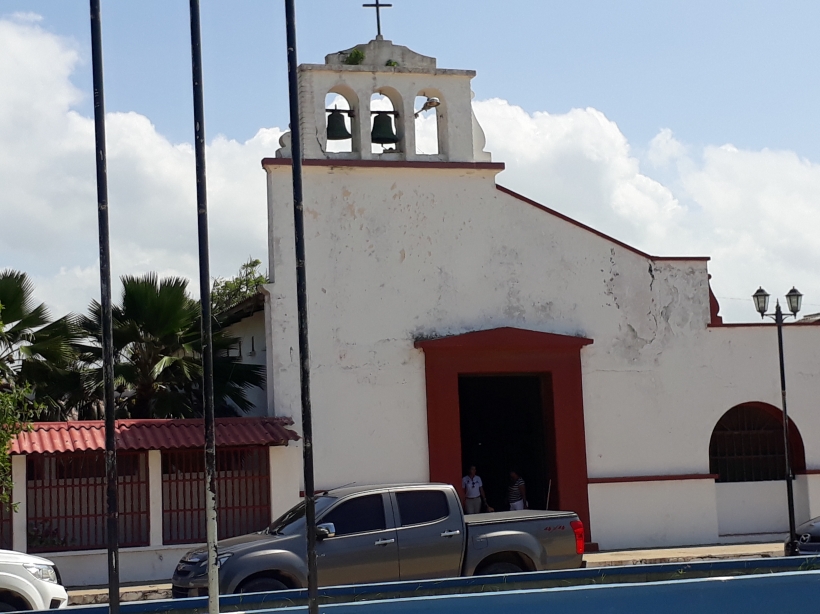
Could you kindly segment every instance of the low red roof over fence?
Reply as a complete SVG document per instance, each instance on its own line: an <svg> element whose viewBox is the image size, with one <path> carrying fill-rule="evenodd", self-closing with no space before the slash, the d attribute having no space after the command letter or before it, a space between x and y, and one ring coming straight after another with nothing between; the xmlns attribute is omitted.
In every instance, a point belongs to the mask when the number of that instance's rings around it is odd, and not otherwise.
<svg viewBox="0 0 820 614"><path fill-rule="evenodd" d="M105 436L104 421L34 422L30 430L20 433L11 447L10 454L56 453L105 450ZM117 420L116 425L118 450L162 450L204 447L204 419L146 419L142 420ZM280 446L299 439L298 433L285 427L294 424L290 418L247 417L243 418L220 418L216 420L216 446Z"/></svg>

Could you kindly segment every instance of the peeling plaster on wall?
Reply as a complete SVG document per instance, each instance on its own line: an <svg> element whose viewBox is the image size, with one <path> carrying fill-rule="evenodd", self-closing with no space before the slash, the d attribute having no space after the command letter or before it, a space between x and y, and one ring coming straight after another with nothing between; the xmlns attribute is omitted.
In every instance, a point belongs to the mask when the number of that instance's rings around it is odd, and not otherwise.
<svg viewBox="0 0 820 614"><path fill-rule="evenodd" d="M493 174L407 169L334 169L306 167L305 206L320 213L306 216L308 273L317 476L319 487L347 482L424 481L428 479L424 353L413 347L413 340L505 326L592 338L595 342L581 351L588 468L591 477L708 473L708 442L716 420L730 407L753 399L778 405L777 358L773 328L710 328L708 276L706 262L652 260L495 190ZM271 299L274 401L277 415L299 415L298 365L291 349L297 347L292 214L289 168L275 171L270 183L275 276ZM820 431L820 416L814 411L820 360L820 327L786 327L787 365L801 365L789 382L793 417L803 433L808 467L820 467L820 443L808 435ZM714 482L691 489L700 499L686 504L704 517L715 513ZM627 490L618 484L590 490L602 511L616 504ZM616 536L593 508L593 536L602 543ZM644 512L640 522L655 523L650 511ZM368 445L349 445L364 438Z"/></svg>

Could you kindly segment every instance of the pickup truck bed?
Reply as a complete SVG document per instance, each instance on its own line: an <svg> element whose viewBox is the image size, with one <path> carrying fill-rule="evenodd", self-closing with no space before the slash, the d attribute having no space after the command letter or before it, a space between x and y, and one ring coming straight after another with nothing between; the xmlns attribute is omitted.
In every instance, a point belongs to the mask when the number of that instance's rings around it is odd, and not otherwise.
<svg viewBox="0 0 820 614"><path fill-rule="evenodd" d="M573 522L578 522L577 516L570 512L534 510L521 510L467 515L464 519L468 540L462 576L475 575L478 565L487 566L487 558L495 552L516 552L529 558L532 565L519 557L525 563L527 571L573 568L582 566L582 554L578 554L578 545L574 535Z"/></svg>

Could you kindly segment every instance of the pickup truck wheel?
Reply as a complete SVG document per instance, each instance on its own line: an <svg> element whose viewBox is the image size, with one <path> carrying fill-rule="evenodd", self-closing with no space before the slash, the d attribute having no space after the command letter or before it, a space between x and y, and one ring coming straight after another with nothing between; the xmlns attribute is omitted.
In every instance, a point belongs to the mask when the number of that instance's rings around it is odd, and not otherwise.
<svg viewBox="0 0 820 614"><path fill-rule="evenodd" d="M19 611L19 607L12 604L4 601L0 601L0 612L12 612Z"/></svg>
<svg viewBox="0 0 820 614"><path fill-rule="evenodd" d="M519 565L509 562L497 562L489 565L481 570L478 575L488 575L509 574L520 573L524 571Z"/></svg>
<svg viewBox="0 0 820 614"><path fill-rule="evenodd" d="M268 592L288 590L288 587L282 582L274 578L268 577L261 577L252 579L242 584L239 588L238 593L249 593Z"/></svg>

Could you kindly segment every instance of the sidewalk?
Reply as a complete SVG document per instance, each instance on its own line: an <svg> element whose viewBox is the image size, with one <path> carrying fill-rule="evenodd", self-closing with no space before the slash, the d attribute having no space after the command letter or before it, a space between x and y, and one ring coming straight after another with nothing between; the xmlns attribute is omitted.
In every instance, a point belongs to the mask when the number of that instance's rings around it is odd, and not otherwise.
<svg viewBox="0 0 820 614"><path fill-rule="evenodd" d="M588 567L599 567L629 565L672 563L705 560L774 557L784 556L783 543L776 543L719 545L710 546L604 552L586 554L584 558ZM133 601L167 599L171 598L171 585L166 583L156 583L137 586L121 586L121 602ZM103 604L108 602L108 592L106 588L81 588L69 591L69 605Z"/></svg>
<svg viewBox="0 0 820 614"><path fill-rule="evenodd" d="M155 583L151 584L120 586L120 601L124 602L168 599L172 598L170 583ZM108 589L104 587L86 588L68 589L69 605L81 605L104 604L108 603Z"/></svg>
<svg viewBox="0 0 820 614"><path fill-rule="evenodd" d="M589 567L596 567L649 564L673 563L695 561L746 558L779 557L784 556L784 546L782 542L772 543L739 544L659 549L634 550L590 553L583 556Z"/></svg>

